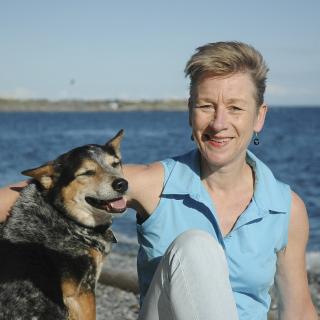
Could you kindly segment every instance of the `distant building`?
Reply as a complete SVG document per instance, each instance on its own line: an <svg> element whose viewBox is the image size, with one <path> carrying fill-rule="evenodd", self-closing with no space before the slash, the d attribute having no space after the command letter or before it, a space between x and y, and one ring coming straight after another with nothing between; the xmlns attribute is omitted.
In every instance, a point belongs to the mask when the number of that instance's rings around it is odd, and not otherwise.
<svg viewBox="0 0 320 320"><path fill-rule="evenodd" d="M109 106L111 110L117 110L119 108L119 104L116 102L110 102Z"/></svg>

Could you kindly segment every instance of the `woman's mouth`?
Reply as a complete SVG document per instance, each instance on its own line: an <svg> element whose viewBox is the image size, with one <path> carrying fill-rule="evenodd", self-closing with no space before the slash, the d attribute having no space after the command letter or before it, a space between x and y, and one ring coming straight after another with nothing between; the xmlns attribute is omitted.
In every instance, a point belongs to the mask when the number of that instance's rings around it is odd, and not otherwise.
<svg viewBox="0 0 320 320"><path fill-rule="evenodd" d="M217 137L215 136L211 137L207 134L204 135L206 141L212 146L217 148L221 148L227 145L233 138L231 137Z"/></svg>

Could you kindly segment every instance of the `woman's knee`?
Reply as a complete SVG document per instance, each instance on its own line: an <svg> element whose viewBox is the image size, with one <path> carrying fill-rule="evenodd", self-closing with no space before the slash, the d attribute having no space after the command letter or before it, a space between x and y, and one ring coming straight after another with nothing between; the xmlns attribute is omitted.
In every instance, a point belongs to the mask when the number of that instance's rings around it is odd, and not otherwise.
<svg viewBox="0 0 320 320"><path fill-rule="evenodd" d="M224 255L223 249L216 239L212 235L205 231L197 229L192 229L184 232L177 237L168 248L169 252L170 251L178 252L184 255L193 255L197 256L202 252L206 253L214 251L219 255Z"/></svg>

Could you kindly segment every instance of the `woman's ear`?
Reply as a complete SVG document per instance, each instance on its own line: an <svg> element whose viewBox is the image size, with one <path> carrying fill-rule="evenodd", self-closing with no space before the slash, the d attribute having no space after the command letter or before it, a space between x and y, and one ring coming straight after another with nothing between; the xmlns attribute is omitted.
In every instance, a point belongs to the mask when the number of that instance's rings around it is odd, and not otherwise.
<svg viewBox="0 0 320 320"><path fill-rule="evenodd" d="M259 108L255 122L254 129L254 131L258 133L259 132L261 131L264 125L265 120L268 109L268 107L267 105L263 103Z"/></svg>

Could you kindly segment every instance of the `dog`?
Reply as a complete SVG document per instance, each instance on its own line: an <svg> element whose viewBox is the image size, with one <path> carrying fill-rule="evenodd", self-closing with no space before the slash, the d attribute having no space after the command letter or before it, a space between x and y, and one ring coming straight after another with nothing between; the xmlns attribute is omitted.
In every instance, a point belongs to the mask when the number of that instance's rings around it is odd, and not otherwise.
<svg viewBox="0 0 320 320"><path fill-rule="evenodd" d="M104 145L91 144L76 148L39 167L21 172L32 178L30 184L23 189L6 222L0 224L0 319L47 319L92 320L96 318L95 295L95 288L102 266L104 258L111 250L112 242L117 242L110 228L113 216L118 215L126 210L126 202L124 197L128 188L128 182L123 178L120 145L123 135L123 129L119 133Z"/></svg>

